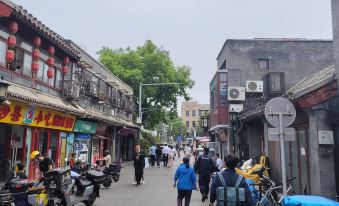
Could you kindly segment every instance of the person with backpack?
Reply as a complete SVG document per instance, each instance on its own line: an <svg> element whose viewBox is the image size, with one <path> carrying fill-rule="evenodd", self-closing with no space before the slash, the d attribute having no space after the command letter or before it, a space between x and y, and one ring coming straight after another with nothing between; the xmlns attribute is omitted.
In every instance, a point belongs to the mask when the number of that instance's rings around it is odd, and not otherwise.
<svg viewBox="0 0 339 206"><path fill-rule="evenodd" d="M178 191L177 204L178 206L182 206L182 202L185 197L185 206L189 206L192 193L192 190L197 190L196 183L196 178L195 173L192 167L190 167L189 162L189 158L184 156L183 160L183 164L180 165L177 169L174 178L174 188L177 187Z"/></svg>
<svg viewBox="0 0 339 206"><path fill-rule="evenodd" d="M254 205L251 192L248 186L245 181L244 177L236 173L235 169L239 160L238 158L232 155L228 155L228 156L224 158L225 163L227 168L224 172L218 172L211 185L210 198L210 202L209 206L213 206L214 202L217 201L217 206L222 206L226 205L233 206L231 205L238 206L247 206Z"/></svg>
<svg viewBox="0 0 339 206"><path fill-rule="evenodd" d="M206 147L205 146L203 155L199 156L196 162L195 167L196 172L199 174L199 185L200 191L202 195L202 202L204 202L207 198L208 200L209 188L209 187L211 175L214 172L215 168L214 162L212 159L209 155L209 148Z"/></svg>

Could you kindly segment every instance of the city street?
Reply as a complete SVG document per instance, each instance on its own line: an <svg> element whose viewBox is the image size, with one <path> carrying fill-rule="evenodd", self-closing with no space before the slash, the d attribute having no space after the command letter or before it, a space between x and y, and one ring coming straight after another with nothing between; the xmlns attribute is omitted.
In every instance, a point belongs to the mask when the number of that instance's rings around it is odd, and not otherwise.
<svg viewBox="0 0 339 206"><path fill-rule="evenodd" d="M108 204L118 206L139 206L143 205L152 206L172 206L176 205L177 190L173 188L173 178L175 171L177 167L181 162L182 158L180 160L176 159L175 165L172 169L168 168L163 168L152 167L145 169L145 178L146 184L139 187L132 185L133 178L134 172L133 166L131 162L123 164L124 168L122 168L120 180L116 183L112 184L111 188L107 189L103 188L100 190L101 194L101 198L97 199L94 205L99 206L104 206ZM201 197L199 192L193 191L190 205L195 206L203 206L208 205L208 200L204 203L201 202Z"/></svg>

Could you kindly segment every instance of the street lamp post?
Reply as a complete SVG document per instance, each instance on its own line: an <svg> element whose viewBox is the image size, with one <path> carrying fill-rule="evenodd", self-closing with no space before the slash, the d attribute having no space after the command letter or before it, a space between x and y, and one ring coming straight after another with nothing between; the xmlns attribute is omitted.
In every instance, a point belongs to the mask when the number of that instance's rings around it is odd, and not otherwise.
<svg viewBox="0 0 339 206"><path fill-rule="evenodd" d="M152 83L144 84L141 82L140 81L139 88L139 114L138 116L137 123L140 124L142 123L142 86L153 86L170 85L179 85L182 83Z"/></svg>

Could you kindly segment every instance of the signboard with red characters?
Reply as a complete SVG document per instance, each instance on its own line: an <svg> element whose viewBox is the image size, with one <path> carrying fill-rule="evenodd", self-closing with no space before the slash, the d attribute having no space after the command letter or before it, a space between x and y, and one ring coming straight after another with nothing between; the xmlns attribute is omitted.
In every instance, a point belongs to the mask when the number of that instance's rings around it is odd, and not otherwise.
<svg viewBox="0 0 339 206"><path fill-rule="evenodd" d="M75 116L59 112L49 109L45 109L40 107L32 106L28 106L24 104L12 101L10 105L6 105L4 104L0 105L0 122L3 123L22 125L27 125L27 126L47 128L68 131L72 131L75 123L76 118Z"/></svg>

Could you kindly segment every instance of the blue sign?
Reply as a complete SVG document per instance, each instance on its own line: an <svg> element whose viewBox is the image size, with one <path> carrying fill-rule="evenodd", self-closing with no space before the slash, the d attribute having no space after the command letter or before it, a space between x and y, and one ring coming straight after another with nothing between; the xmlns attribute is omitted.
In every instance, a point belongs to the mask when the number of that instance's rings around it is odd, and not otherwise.
<svg viewBox="0 0 339 206"><path fill-rule="evenodd" d="M178 142L182 142L183 136L182 135L178 135L176 138Z"/></svg>
<svg viewBox="0 0 339 206"><path fill-rule="evenodd" d="M90 134L86 134L78 133L77 135L76 133L75 139L78 140L88 140L89 141L91 137L91 135Z"/></svg>

